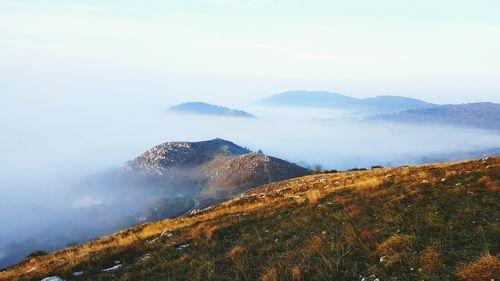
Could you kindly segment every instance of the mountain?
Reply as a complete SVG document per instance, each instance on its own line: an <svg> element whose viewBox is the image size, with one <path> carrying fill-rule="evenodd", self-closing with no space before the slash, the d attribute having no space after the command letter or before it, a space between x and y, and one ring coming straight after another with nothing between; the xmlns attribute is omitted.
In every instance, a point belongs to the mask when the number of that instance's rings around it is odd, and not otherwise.
<svg viewBox="0 0 500 281"><path fill-rule="evenodd" d="M287 106L317 107L328 108L335 108L356 109L386 112L397 112L412 109L431 108L436 105L416 99L398 96L380 96L362 99L355 98L340 94L323 91L288 91L274 95L263 100L263 104Z"/></svg>
<svg viewBox="0 0 500 281"><path fill-rule="evenodd" d="M358 105L359 99L347 96L340 94L323 91L287 91L265 98L262 102L265 104L291 106L314 107L350 107Z"/></svg>
<svg viewBox="0 0 500 281"><path fill-rule="evenodd" d="M396 96L378 96L362 99L361 98L361 103L366 106L383 109L389 111L399 111L415 109L420 109L433 108L437 105L420 100L406 97Z"/></svg>
<svg viewBox="0 0 500 281"><path fill-rule="evenodd" d="M194 114L209 115L219 116L238 117L253 118L255 116L244 111L229 108L210 104L201 102L188 102L184 103L170 107L169 110L173 112L177 112Z"/></svg>
<svg viewBox="0 0 500 281"><path fill-rule="evenodd" d="M405 111L398 113L386 115L380 115L373 118L375 119L389 121L415 123L423 123L446 124L496 130L500 130L500 104L485 102L480 103L473 103L454 105L444 105L431 108L418 109Z"/></svg>
<svg viewBox="0 0 500 281"><path fill-rule="evenodd" d="M193 142L169 142L153 147L135 159L126 163L123 170L126 175L132 175L145 181L154 182L156 186L164 186L184 195L193 197L199 205L204 206L227 199L260 185L299 176L308 174L309 170L283 160L265 155L261 153L256 153L223 139L214 139L209 141Z"/></svg>
<svg viewBox="0 0 500 281"><path fill-rule="evenodd" d="M88 243L33 257L0 273L0 280L40 280L45 277L60 278L66 280L371 280L497 280L500 276L500 241L498 213L500 206L500 158L485 158L480 160L436 165L317 174L264 185L226 202L205 209L185 217L140 225Z"/></svg>

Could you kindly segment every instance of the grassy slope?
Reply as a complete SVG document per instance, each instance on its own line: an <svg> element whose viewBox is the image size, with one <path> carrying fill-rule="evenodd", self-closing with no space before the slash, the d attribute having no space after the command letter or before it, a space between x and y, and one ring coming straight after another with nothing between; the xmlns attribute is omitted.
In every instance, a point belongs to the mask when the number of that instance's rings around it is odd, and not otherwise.
<svg viewBox="0 0 500 281"><path fill-rule="evenodd" d="M372 280L377 277L383 280L457 280L460 276L472 280L488 280L499 277L500 263L496 255L500 254L500 157L491 159L450 164L313 175L263 186L249 192L242 196L192 216L142 225L87 244L29 260L0 274L0 280L32 279L39 280L43 277L57 275L68 280L317 280ZM100 270L115 265L118 260L123 266L115 272L105 273ZM84 276L73 278L71 272L84 271Z"/></svg>

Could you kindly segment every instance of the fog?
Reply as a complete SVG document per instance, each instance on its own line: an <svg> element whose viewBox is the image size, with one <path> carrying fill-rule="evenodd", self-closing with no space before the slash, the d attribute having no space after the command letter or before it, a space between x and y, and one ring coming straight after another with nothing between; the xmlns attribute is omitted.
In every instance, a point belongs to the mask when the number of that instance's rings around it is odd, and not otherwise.
<svg viewBox="0 0 500 281"><path fill-rule="evenodd" d="M426 159L460 160L474 152L500 147L500 134L490 131L444 126L414 125L358 121L354 112L320 109L271 107L258 104L258 98L223 101L220 97L192 96L197 100L212 102L244 110L259 117L254 119L171 114L165 110L169 106L182 100L181 96L133 94L133 90L123 88L124 92L111 95L64 95L57 91L33 95L13 94L1 96L0 128L2 133L0 140L0 252L0 267L8 266L35 250L54 250L70 243L80 243L130 225L140 213L146 211L158 196L176 196L182 188L167 190L152 186L137 186L114 180L113 176L127 160L131 160L153 146L168 141L198 141L221 137L256 151L261 148L264 153L304 165L320 164L323 168L343 170L374 165L393 166L424 163Z"/></svg>

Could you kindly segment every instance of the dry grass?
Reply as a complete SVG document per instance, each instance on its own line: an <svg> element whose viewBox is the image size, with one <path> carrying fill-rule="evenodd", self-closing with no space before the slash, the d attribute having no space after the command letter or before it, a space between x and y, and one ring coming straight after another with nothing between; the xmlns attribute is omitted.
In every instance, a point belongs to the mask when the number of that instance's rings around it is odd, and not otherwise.
<svg viewBox="0 0 500 281"><path fill-rule="evenodd" d="M423 271L427 273L434 274L440 271L444 268L444 265L442 261L440 252L436 249L434 247L428 246L422 253L420 257L420 264Z"/></svg>
<svg viewBox="0 0 500 281"><path fill-rule="evenodd" d="M181 257L173 261L173 264L177 266L181 265L186 261L186 257L184 256Z"/></svg>
<svg viewBox="0 0 500 281"><path fill-rule="evenodd" d="M378 246L376 252L381 256L380 259L381 263L388 267L392 266L398 262L403 252L410 250L412 244L414 239L414 237L407 235L393 235L383 242Z"/></svg>
<svg viewBox="0 0 500 281"><path fill-rule="evenodd" d="M273 267L268 267L264 272L262 276L258 279L261 281L277 281L278 279L278 275L277 270Z"/></svg>
<svg viewBox="0 0 500 281"><path fill-rule="evenodd" d="M293 281L298 281L302 280L302 274L301 270L299 266L293 266L291 270L291 276Z"/></svg>
<svg viewBox="0 0 500 281"><path fill-rule="evenodd" d="M306 243L305 247L300 251L304 257L308 258L316 254L321 251L321 249L323 246L323 242L320 236L313 236L313 237L309 239Z"/></svg>
<svg viewBox="0 0 500 281"><path fill-rule="evenodd" d="M307 191L305 195L311 205L316 205L321 197L321 194L319 190L314 189L314 190Z"/></svg>
<svg viewBox="0 0 500 281"><path fill-rule="evenodd" d="M500 260L495 257L490 255L486 255L473 262L459 267L457 271L457 276L464 280L473 281L483 281L498 280L500 277Z"/></svg>
<svg viewBox="0 0 500 281"><path fill-rule="evenodd" d="M235 246L227 253L227 257L232 258L239 256L243 254L245 250L245 248L241 246Z"/></svg>
<svg viewBox="0 0 500 281"><path fill-rule="evenodd" d="M496 192L500 192L500 182L496 182L492 180L489 176L483 176L478 180L478 184L481 185L487 189L487 191L494 193Z"/></svg>

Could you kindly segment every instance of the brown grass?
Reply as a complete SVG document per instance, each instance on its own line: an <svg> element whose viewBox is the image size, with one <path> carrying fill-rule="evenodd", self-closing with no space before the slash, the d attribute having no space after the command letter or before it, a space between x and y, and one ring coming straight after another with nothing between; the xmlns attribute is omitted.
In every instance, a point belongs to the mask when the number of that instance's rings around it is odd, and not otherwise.
<svg viewBox="0 0 500 281"><path fill-rule="evenodd" d="M498 182L493 181L489 176L483 176L478 180L478 184L484 187L490 192L500 192L500 183Z"/></svg>
<svg viewBox="0 0 500 281"><path fill-rule="evenodd" d="M313 237L309 239L306 243L306 245L301 251L302 254L306 257L310 257L321 251L322 246L323 248L323 243L321 237L317 236L313 236Z"/></svg>
<svg viewBox="0 0 500 281"><path fill-rule="evenodd" d="M183 256L177 259L172 262L173 264L178 266L183 264L185 262L186 258L187 257Z"/></svg>
<svg viewBox="0 0 500 281"><path fill-rule="evenodd" d="M293 281L298 281L302 280L302 274L301 270L299 266L293 266L291 270L291 276Z"/></svg>
<svg viewBox="0 0 500 281"><path fill-rule="evenodd" d="M319 190L315 189L313 190L307 191L305 195L311 205L316 205L318 202L321 196L321 194Z"/></svg>
<svg viewBox="0 0 500 281"><path fill-rule="evenodd" d="M500 277L500 260L495 257L490 255L486 255L473 262L459 267L457 271L457 276L464 280L473 281L483 281L498 280Z"/></svg>
<svg viewBox="0 0 500 281"><path fill-rule="evenodd" d="M381 261L386 267L390 267L399 261L401 254L405 251L409 250L413 242L414 238L413 236L405 235L393 235L387 239L378 246L376 251L381 257Z"/></svg>
<svg viewBox="0 0 500 281"><path fill-rule="evenodd" d="M239 256L243 254L245 250L245 248L241 246L235 246L227 253L227 257L232 258Z"/></svg>
<svg viewBox="0 0 500 281"><path fill-rule="evenodd" d="M277 281L278 279L278 275L277 270L273 267L268 267L264 272L262 276L261 276L259 280L262 281Z"/></svg>
<svg viewBox="0 0 500 281"><path fill-rule="evenodd" d="M428 246L422 253L420 257L420 263L421 267L424 272L433 274L438 272L442 270L444 267L444 265L442 261L440 252L436 249L434 247Z"/></svg>

